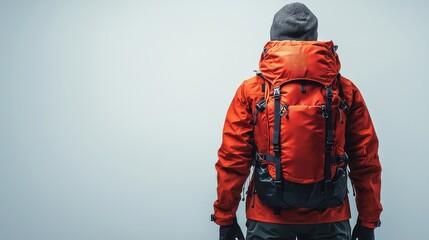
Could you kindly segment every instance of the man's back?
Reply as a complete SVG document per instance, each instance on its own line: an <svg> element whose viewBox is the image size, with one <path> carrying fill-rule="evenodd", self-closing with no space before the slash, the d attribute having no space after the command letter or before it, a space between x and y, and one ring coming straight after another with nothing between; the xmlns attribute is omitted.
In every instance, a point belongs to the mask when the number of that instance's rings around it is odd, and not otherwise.
<svg viewBox="0 0 429 240"><path fill-rule="evenodd" d="M242 187L253 163L255 171L247 193L246 208L247 219L252 222L284 226L300 224L315 224L319 226L341 222L342 226L337 235L348 239L350 229L346 227L351 214L347 196L342 196L339 202L326 204L325 199L336 180L337 174L345 174L345 169L348 165L351 171L350 176L356 189L360 223L356 229L356 235L369 237L379 221L382 208L380 202L380 176L381 168L378 158L378 140L363 98L356 86L349 80L339 75L340 63L332 42L324 42L314 41L317 36L317 20L308 9L299 4L290 4L276 14L271 31L273 41L267 43L261 56L260 67L260 74L243 82L237 91L228 111L223 132L223 141L218 153L219 159L216 165L218 173L218 200L214 203L215 211L214 220L221 226L233 226ZM248 231L248 235L255 239L269 236ZM262 180L261 172L264 168L268 169ZM331 194L337 194L336 187ZM338 169L343 169L343 173L338 173ZM338 162L330 161L338 159L343 160Z"/></svg>

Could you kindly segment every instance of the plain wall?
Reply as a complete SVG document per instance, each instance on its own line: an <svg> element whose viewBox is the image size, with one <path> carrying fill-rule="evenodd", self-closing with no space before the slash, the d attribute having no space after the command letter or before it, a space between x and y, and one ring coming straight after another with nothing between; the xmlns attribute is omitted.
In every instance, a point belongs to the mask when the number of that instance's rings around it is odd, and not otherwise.
<svg viewBox="0 0 429 240"><path fill-rule="evenodd" d="M257 68L260 53L269 36L269 30L274 13L289 1L200 1L196 0L172 1L105 1L87 0L65 1L41 0L36 1L0 0L0 239L10 240L127 239L217 239L218 227L208 220L216 194L216 173L214 167L226 110L236 89L242 81L252 76L252 70ZM429 202L427 145L429 109L426 105L429 85L428 1L310 1L303 1L319 18L319 40L332 40L338 45L343 75L353 80L363 93L380 139L380 157L383 167L382 203L385 209L382 215L382 227L376 230L377 239L426 239L425 229ZM243 229L245 218L242 205L237 214ZM352 223L357 214L354 209Z"/></svg>

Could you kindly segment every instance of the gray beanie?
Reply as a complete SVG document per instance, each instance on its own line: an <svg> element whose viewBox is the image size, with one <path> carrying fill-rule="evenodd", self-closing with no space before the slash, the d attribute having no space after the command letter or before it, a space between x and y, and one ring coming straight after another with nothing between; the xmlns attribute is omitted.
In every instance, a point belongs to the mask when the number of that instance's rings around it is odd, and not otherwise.
<svg viewBox="0 0 429 240"><path fill-rule="evenodd" d="M318 24L318 19L304 4L300 3L291 3L286 5L277 12L274 17L270 32L270 39L273 41L292 40L316 41L318 36L317 30Z"/></svg>

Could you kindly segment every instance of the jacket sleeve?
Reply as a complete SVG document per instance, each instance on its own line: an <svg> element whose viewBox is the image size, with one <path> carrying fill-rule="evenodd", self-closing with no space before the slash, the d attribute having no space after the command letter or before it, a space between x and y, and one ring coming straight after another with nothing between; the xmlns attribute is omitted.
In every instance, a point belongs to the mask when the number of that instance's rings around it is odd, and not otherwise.
<svg viewBox="0 0 429 240"><path fill-rule="evenodd" d="M253 119L245 93L245 82L238 89L229 107L226 117L223 130L222 143L218 153L218 160L215 166L217 173L217 180L218 184L217 189L217 199L214 203L214 212L215 222L219 225L224 226L233 224L233 223L240 200L241 189L249 174L252 160L253 140Z"/></svg>
<svg viewBox="0 0 429 240"><path fill-rule="evenodd" d="M358 212L358 217L362 222L363 227L375 228L378 221L379 221L382 210L382 206L380 201L381 183L381 167L378 154L378 139L368 110L360 91L353 84L353 100L349 112L346 130L346 151L349 155L350 177L355 188L356 192L356 204Z"/></svg>

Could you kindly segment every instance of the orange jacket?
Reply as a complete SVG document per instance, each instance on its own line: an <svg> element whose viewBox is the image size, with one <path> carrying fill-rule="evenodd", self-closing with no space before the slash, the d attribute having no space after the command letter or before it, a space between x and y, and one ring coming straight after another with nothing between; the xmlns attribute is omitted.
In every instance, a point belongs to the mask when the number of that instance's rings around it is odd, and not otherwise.
<svg viewBox="0 0 429 240"><path fill-rule="evenodd" d="M262 143L271 141L271 136L265 135L254 135L255 128L260 126L253 124L253 113L257 102L263 97L269 101L272 87L283 81L293 79L317 79L322 82L336 77L340 69L340 63L337 54L332 50L334 46L332 42L305 41L271 41L266 44L260 60L260 70L268 81L264 92L260 89L265 80L258 76L253 77L243 82L237 90L228 110L224 126L222 143L218 153L218 160L216 165L218 185L217 189L218 197L214 204L215 215L215 222L220 225L232 225L240 201L242 188L250 172L254 150L253 146L255 142L260 146L270 146ZM356 191L356 203L359 215L363 226L374 228L374 223L379 220L382 209L380 201L381 175L381 167L378 156L378 140L367 108L360 92L356 86L348 79L341 77L340 82L346 103L350 107L346 119L345 136L345 145L339 147L347 152L349 158L350 176ZM276 215L273 209L262 204L259 200L257 194L253 194L253 179L249 186L246 203L246 215L248 219L265 222L289 224L310 223L321 223L341 221L349 219L351 214L348 199L340 206L324 210L299 208L295 209L282 209L281 215ZM269 149L258 149L262 152L273 152Z"/></svg>

